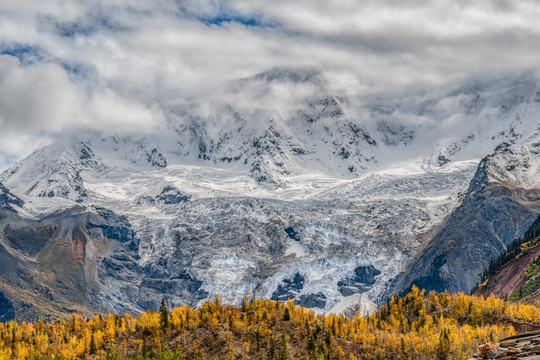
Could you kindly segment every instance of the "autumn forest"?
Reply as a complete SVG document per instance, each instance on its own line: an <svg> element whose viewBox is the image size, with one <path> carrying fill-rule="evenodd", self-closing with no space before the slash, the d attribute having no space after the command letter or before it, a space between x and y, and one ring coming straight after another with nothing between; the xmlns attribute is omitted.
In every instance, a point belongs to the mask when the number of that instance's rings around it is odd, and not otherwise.
<svg viewBox="0 0 540 360"><path fill-rule="evenodd" d="M68 319L51 322L38 321L34 323L12 321L0 324L0 360L11 359L183 359L378 359L464 359L471 355L481 343L497 340L515 333L516 329L531 330L540 322L540 311L538 306L507 302L494 297L484 298L457 294L426 292L414 287L406 296L393 298L377 312L369 316L320 315L306 308L297 306L290 300L283 304L275 301L245 298L241 306L222 305L218 297L197 308L182 306L168 310L164 301L158 311L147 310L136 317L131 315L99 314L87 319L75 314Z"/></svg>

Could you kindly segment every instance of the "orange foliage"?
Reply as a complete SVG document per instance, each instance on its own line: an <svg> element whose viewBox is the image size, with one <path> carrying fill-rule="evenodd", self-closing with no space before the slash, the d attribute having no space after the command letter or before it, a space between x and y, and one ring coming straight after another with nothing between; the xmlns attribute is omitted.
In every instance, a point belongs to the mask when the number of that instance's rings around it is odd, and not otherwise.
<svg viewBox="0 0 540 360"><path fill-rule="evenodd" d="M509 323L515 322L536 324L540 322L540 312L538 306L507 302L493 297L487 298L467 296L462 293L455 294L426 292L415 287L404 297L393 297L375 313L365 317L358 314L348 317L340 314L318 315L312 310L297 306L290 300L285 303L256 299L249 302L245 299L241 307L222 305L218 298L205 303L197 309L184 305L170 311L170 325L164 327L160 320L160 313L149 310L135 317L129 314L121 316L114 314L100 315L85 319L74 313L67 321L25 323L12 322L0 323L0 360L15 359L92 359L161 358L165 360L201 358L267 359L276 360L283 357L299 359L314 359L331 357L335 359L392 359L396 358L425 359L440 357L451 359L462 359L471 354L479 344L511 335L516 331Z"/></svg>

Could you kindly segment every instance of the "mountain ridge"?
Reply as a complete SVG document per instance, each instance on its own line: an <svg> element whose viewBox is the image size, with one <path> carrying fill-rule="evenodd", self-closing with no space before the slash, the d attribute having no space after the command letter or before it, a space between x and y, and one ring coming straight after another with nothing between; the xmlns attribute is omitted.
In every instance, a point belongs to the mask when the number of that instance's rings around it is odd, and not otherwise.
<svg viewBox="0 0 540 360"><path fill-rule="evenodd" d="M76 290L94 299L85 305L91 313L99 305L115 312L136 312L156 307L163 296L173 305L189 304L196 305L218 293L227 303L239 303L243 296L291 298L302 304L310 304L325 312L372 311L394 293L403 291L415 283L429 288L444 287L453 291L470 290L480 276L486 257L478 259L480 249L491 257L501 252L509 242L526 230L539 211L539 185L535 178L539 162L537 106L537 82L527 78L499 88L427 95L413 102L409 99L379 100L370 106L352 106L352 100L326 89L319 75L300 76L293 85L286 75L274 76L270 73L236 82L236 98L253 99L260 109L241 101L178 109L182 116L169 121L167 131L138 137L95 132L71 137L37 151L0 175L0 181L23 201L11 217L37 230L45 220L63 230L71 252L65 256L83 282L88 279L88 289ZM435 136L438 130L421 120L431 117L443 119L456 108L459 116L479 118L457 133ZM17 314L32 303L12 291L5 291ZM280 110L272 103L295 90L309 97L288 99ZM31 260L19 251L12 261L23 264ZM82 215L82 219L66 228L63 219ZM48 271L45 261L34 263L36 273ZM494 228L497 219L513 220L504 227ZM48 282L51 294L60 289L61 283ZM43 240L44 244L55 243L55 235ZM10 238L3 226L0 239ZM454 262L464 254L467 263ZM81 305L83 300L73 300L72 307ZM512 217L505 216L505 209L512 209ZM491 120L493 127L481 127Z"/></svg>

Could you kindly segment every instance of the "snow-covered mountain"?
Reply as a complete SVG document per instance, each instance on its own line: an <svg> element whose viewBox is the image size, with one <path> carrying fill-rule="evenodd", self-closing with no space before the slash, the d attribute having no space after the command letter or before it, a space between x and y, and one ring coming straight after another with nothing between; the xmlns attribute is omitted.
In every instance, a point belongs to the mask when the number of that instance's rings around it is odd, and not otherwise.
<svg viewBox="0 0 540 360"><path fill-rule="evenodd" d="M530 77L401 98L347 97L344 91L332 91L319 72L274 69L256 76L227 84L212 95L213 102L192 100L173 105L167 128L140 137L95 133L73 136L38 150L0 175L0 206L12 215L0 219L0 255L20 267L30 264L34 274L17 286L14 275L0 275L0 292L18 314L31 317L39 313L57 314L75 309L137 312L150 307L155 309L163 296L172 305L188 302L194 305L217 294L226 302L240 302L243 295L293 300L321 311L372 310L390 294L406 289L413 281L436 289L471 290L487 262L532 223L540 209L537 175L540 102L540 84ZM17 293L17 287L66 299L61 306L46 298L38 304ZM55 270L55 257L62 256L62 271ZM77 297L65 295L67 290L77 290Z"/></svg>

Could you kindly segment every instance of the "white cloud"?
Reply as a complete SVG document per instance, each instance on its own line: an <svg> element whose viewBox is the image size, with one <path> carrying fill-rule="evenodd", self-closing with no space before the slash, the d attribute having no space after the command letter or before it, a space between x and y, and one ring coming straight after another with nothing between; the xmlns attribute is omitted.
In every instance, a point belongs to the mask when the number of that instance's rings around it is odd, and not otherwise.
<svg viewBox="0 0 540 360"><path fill-rule="evenodd" d="M12 165L16 161L25 157L38 148L48 145L54 142L54 138L42 133L17 133L17 134L1 132L0 135L0 172Z"/></svg>
<svg viewBox="0 0 540 360"><path fill-rule="evenodd" d="M84 119L79 125L108 132L143 133L148 133L160 130L165 121L162 111L158 106L153 106L147 107L140 103L120 96L109 89L103 91L95 94L91 101L86 106Z"/></svg>
<svg viewBox="0 0 540 360"><path fill-rule="evenodd" d="M27 135L45 132L58 133L82 125L101 129L106 126L117 131L138 128L149 131L161 125L169 108L183 103L189 98L208 97L227 81L250 76L273 67L315 68L325 72L334 89L344 88L351 95L383 94L395 96L432 88L447 88L464 81L516 75L539 68L540 56L537 45L540 41L539 4L532 0L488 0L479 2L443 0L428 2L413 0L310 0L286 1L238 0L234 1L206 0L133 0L65 1L7 0L0 3L0 51L22 58L22 65L9 56L0 56L0 121L3 131ZM5 145L0 145L4 153L9 152Z"/></svg>
<svg viewBox="0 0 540 360"><path fill-rule="evenodd" d="M0 59L0 124L4 133L12 131L20 132L25 131L31 132L36 131L59 131L68 123L72 122L78 116L77 109L80 102L79 96L75 86L70 80L65 71L57 65L49 63L23 68L17 58L9 55L2 55Z"/></svg>

